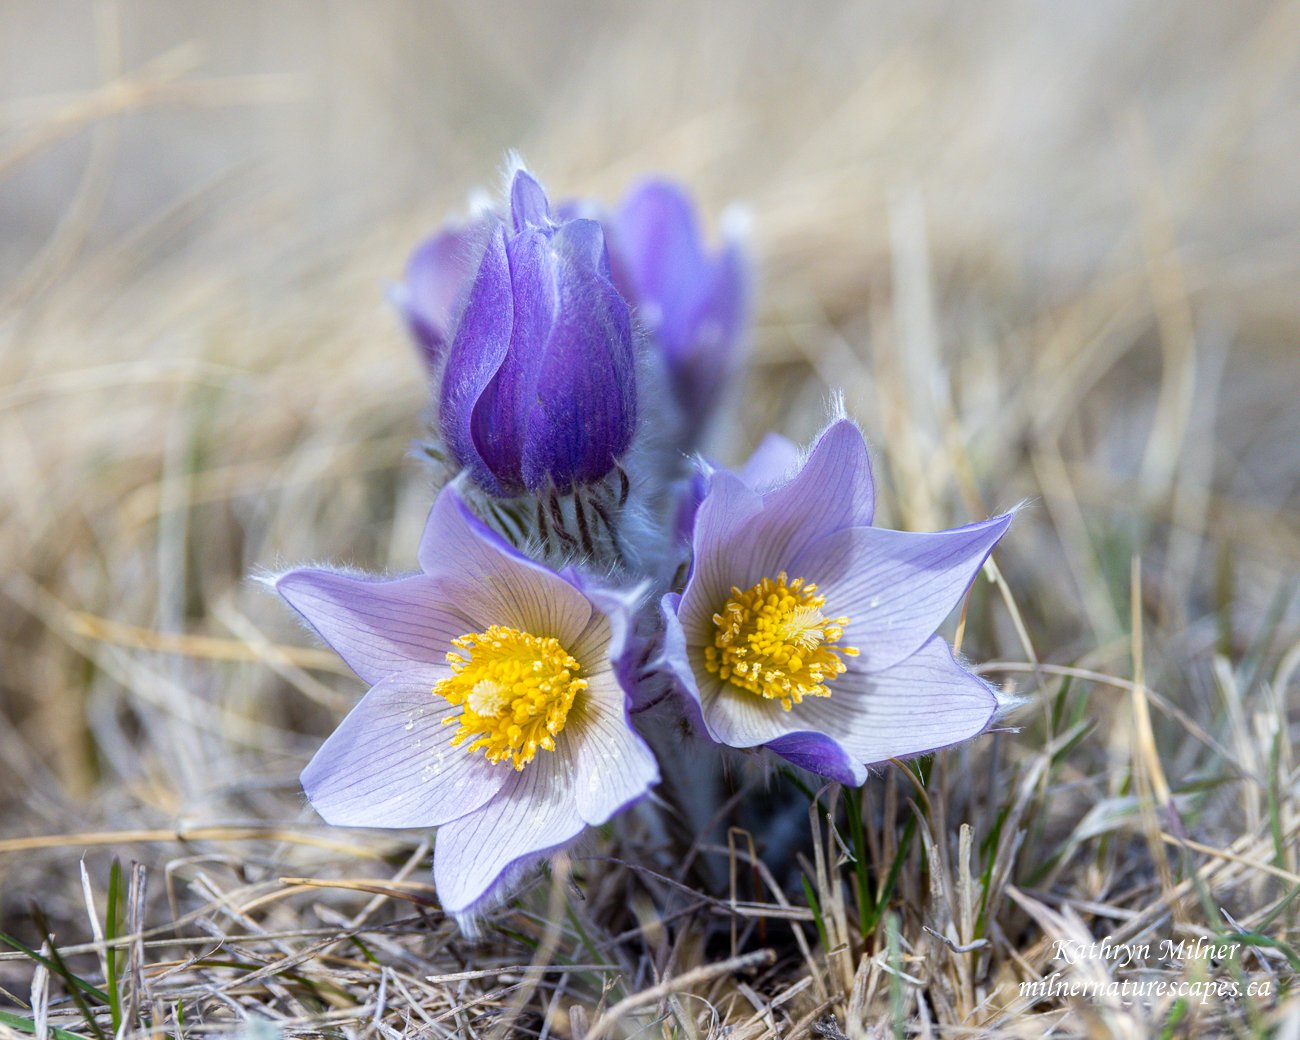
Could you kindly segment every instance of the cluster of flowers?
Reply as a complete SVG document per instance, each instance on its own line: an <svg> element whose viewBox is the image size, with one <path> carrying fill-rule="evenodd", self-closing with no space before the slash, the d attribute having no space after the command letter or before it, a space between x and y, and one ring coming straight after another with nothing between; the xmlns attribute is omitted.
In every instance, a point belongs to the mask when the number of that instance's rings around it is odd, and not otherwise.
<svg viewBox="0 0 1300 1040"><path fill-rule="evenodd" d="M1012 520L1009 514L953 530L919 534L872 528L874 490L866 446L855 424L838 415L806 453L774 434L735 472L709 465L697 452L740 367L752 282L740 233L709 249L688 196L672 182L646 181L611 212L580 202L552 207L536 179L517 168L505 203L439 233L416 250L394 295L426 365L434 392L435 454L457 470L436 497L418 549L419 573L390 580L327 569L294 569L275 578L278 591L372 688L315 755L301 779L310 802L327 822L343 826L437 828L434 874L440 901L451 914L472 914L504 896L524 870L643 797L660 779L656 756L637 726L641 713L670 711L716 744L769 752L815 774L853 786L865 782L868 765L946 747L985 731L1000 708L999 693L962 667L936 633Z"/></svg>

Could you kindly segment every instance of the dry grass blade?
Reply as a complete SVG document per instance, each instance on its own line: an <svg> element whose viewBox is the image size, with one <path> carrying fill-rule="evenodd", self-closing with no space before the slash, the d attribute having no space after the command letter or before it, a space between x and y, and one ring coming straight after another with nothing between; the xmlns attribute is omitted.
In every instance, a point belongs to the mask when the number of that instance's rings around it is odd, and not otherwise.
<svg viewBox="0 0 1300 1040"><path fill-rule="evenodd" d="M696 968L626 998L612 1007L593 1023L583 1040L603 1040L620 1021L632 1012L665 999L671 995L719 978L772 964L776 958L771 950L762 950Z"/></svg>

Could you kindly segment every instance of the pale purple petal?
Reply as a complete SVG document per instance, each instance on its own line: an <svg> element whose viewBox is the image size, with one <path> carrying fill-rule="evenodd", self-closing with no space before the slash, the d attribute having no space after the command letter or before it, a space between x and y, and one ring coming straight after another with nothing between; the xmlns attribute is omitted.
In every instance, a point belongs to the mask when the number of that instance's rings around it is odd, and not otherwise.
<svg viewBox="0 0 1300 1040"><path fill-rule="evenodd" d="M749 487L756 491L765 491L792 478L798 470L801 454L799 447L793 441L778 433L771 432L766 435L745 463L736 471L736 475Z"/></svg>
<svg viewBox="0 0 1300 1040"><path fill-rule="evenodd" d="M699 686L706 727L714 740L729 746L742 748L759 746L811 727L797 725L777 700L770 700L722 680L704 669L702 652L691 651Z"/></svg>
<svg viewBox="0 0 1300 1040"><path fill-rule="evenodd" d="M590 699L604 715L607 727L617 720L621 730L632 731L630 715L652 684L645 680L652 648L658 644L653 634L653 619L643 612L647 586L613 587L599 584L577 570L569 569L562 573L597 606L588 630L570 651L580 662L608 659L608 671L593 669L590 679L592 692ZM641 789L658 779L657 768L653 768L648 779L641 779ZM637 747L646 748L633 731L630 737ZM626 756L629 763L635 763L642 755L638 753ZM649 766L656 765L651 754ZM628 740L629 736L620 735L620 740Z"/></svg>
<svg viewBox="0 0 1300 1040"><path fill-rule="evenodd" d="M847 528L825 537L788 562L791 575L816 583L820 594L826 597L825 613L832 617L848 616L843 643L859 648L858 669L878 672L904 659L925 643L960 601L990 552L1011 524L1011 513L985 521L942 532L914 533L866 527Z"/></svg>
<svg viewBox="0 0 1300 1040"><path fill-rule="evenodd" d="M588 667L595 667L595 662L608 659L628 695L631 691L631 659L637 651L635 621L645 595L645 586L615 587L600 584L575 568L566 568L560 575L581 592L596 608L585 631L568 649L580 661Z"/></svg>
<svg viewBox="0 0 1300 1040"><path fill-rule="evenodd" d="M389 674L420 665L443 665L452 639L474 630L473 624L440 591L436 582L423 574L392 580L367 579L324 570L298 569L280 576L275 582L277 591L347 663L363 679L373 685Z"/></svg>
<svg viewBox="0 0 1300 1040"><path fill-rule="evenodd" d="M481 631L493 623L541 636L554 636L570 651L585 631L593 611L590 602L579 590L547 568L523 556L475 518L452 487L446 487L436 499L419 546L418 559L426 574L437 580L440 593L479 626L470 631Z"/></svg>
<svg viewBox="0 0 1300 1040"><path fill-rule="evenodd" d="M599 611L593 611L587 625L577 638L565 644L566 650L571 654L587 669L604 670L616 652L613 641L611 620ZM627 625L625 621L619 625L619 651L625 648ZM585 595L590 599L590 593L586 591Z"/></svg>
<svg viewBox="0 0 1300 1040"><path fill-rule="evenodd" d="M689 548L692 541L698 511L707 489L707 478L699 472L695 472L671 483L669 493L671 501L675 503L673 514L674 543L689 554Z"/></svg>
<svg viewBox="0 0 1300 1040"><path fill-rule="evenodd" d="M733 473L745 486L756 492L763 492L792 478L798 470L801 457L800 448L781 434L769 433L763 439L745 463ZM709 480L703 473L695 472L688 477L678 481L673 486L673 497L678 504L674 521L677 541L689 545L692 541L697 513L709 486Z"/></svg>
<svg viewBox="0 0 1300 1040"><path fill-rule="evenodd" d="M551 850L561 848L580 833L585 825L578 811L573 788L572 763L563 760L558 753L541 753L521 772L505 767L507 780L493 799L476 811L438 829L434 853L434 876L438 897L445 911L462 914L494 899L496 883Z"/></svg>
<svg viewBox="0 0 1300 1040"><path fill-rule="evenodd" d="M699 681L705 677L706 672L697 677L679 615L681 596L671 592L663 597L660 604L660 613L663 623L660 663L667 673L680 697L681 703L688 720L695 729L707 731L702 714L702 698Z"/></svg>
<svg viewBox="0 0 1300 1040"><path fill-rule="evenodd" d="M779 542L787 559L820 535L845 527L870 525L874 508L874 486L868 452L861 433L851 421L842 419L831 424L815 444L807 460L794 478L784 485L763 495L765 537Z"/></svg>
<svg viewBox="0 0 1300 1040"><path fill-rule="evenodd" d="M830 698L807 698L791 709L791 727L813 730L834 736L855 762L868 764L935 751L980 734L990 723L999 703L990 686L960 666L947 643L936 636L923 645L917 652L884 672L868 673L852 668L832 682Z"/></svg>
<svg viewBox="0 0 1300 1040"><path fill-rule="evenodd" d="M738 560L733 548L736 532L759 513L762 507L762 499L735 477L723 470L710 476L708 491L696 514L693 536L694 555L691 575L677 610L689 644L712 640L712 617L723 607L732 586L741 582L738 567L745 564L743 556Z"/></svg>
<svg viewBox="0 0 1300 1040"><path fill-rule="evenodd" d="M394 828L439 826L473 811L493 797L513 770L487 761L483 756L449 745L457 726L442 724L461 712L433 693L433 686L449 672L426 669L393 675L376 684L324 743L302 774L301 782L313 807L329 825Z"/></svg>
<svg viewBox="0 0 1300 1040"><path fill-rule="evenodd" d="M643 739L633 730L627 710L625 693L613 673L607 672L590 677L590 686L575 703L561 735L563 741L556 753L566 749L574 765L574 794L579 815L588 824L599 825L644 794L660 778L655 756Z"/></svg>

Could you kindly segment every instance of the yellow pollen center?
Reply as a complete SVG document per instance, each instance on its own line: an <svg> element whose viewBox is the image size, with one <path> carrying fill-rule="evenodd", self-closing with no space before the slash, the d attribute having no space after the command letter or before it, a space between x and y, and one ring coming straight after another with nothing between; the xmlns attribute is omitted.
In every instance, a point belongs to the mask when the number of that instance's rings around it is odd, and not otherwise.
<svg viewBox="0 0 1300 1040"><path fill-rule="evenodd" d="M823 614L824 597L816 595L816 586L798 578L790 582L782 571L775 580L767 577L745 591L734 586L722 611L712 617L716 628L713 646L704 648L706 669L733 685L768 699L779 700L786 711L807 696L826 697L832 693L826 684L847 669L840 655L857 656L859 652L855 647L836 645L850 619L846 617L830 619Z"/></svg>
<svg viewBox="0 0 1300 1040"><path fill-rule="evenodd" d="M486 758L494 764L508 758L518 771L534 758L538 749L553 751L577 694L589 684L578 676L580 665L555 638L537 636L511 628L493 625L486 632L467 634L451 641L456 650L446 654L453 673L433 687L434 694L463 709L459 716L444 720L443 724L459 724L450 744L460 746L468 740L467 752L483 750Z"/></svg>

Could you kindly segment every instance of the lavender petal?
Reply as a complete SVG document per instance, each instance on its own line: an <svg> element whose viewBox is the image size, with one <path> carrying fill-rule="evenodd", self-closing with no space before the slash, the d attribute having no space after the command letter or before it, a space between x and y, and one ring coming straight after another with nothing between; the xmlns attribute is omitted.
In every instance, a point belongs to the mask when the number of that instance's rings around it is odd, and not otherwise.
<svg viewBox="0 0 1300 1040"><path fill-rule="evenodd" d="M1011 514L951 530L928 533L912 533L865 527L848 528L825 537L790 562L792 574L816 583L820 594L826 598L825 612L830 616L848 616L843 642L861 650L856 666L865 671L879 671L898 663L921 647L958 604L994 546L1010 526Z"/></svg>
<svg viewBox="0 0 1300 1040"><path fill-rule="evenodd" d="M806 698L790 711L794 725L831 735L842 745L855 762L868 764L935 751L973 737L983 731L991 722L998 705L997 697L987 684L960 666L945 640L935 637L926 642L916 653L883 672L869 673L851 668L832 682L830 698Z"/></svg>
<svg viewBox="0 0 1300 1040"><path fill-rule="evenodd" d="M528 559L491 531L473 515L452 487L444 488L435 501L419 547L418 558L424 573L437 580L441 595L479 626L469 631L480 631L494 623L538 635L556 637L570 652L586 630L592 615L592 604L579 590L549 569Z"/></svg>
<svg viewBox="0 0 1300 1040"><path fill-rule="evenodd" d="M368 579L325 570L299 569L285 573L275 581L277 591L347 663L364 680L374 685L389 674L420 665L443 665L452 639L473 630L470 620L441 596L436 583L423 574L392 580Z"/></svg>
<svg viewBox="0 0 1300 1040"><path fill-rule="evenodd" d="M574 794L578 813L587 824L599 825L642 796L659 778L658 764L647 743L633 730L627 709L627 697L614 675L607 672L592 677L579 705L574 705L579 717L571 717L563 732L574 764Z"/></svg>
<svg viewBox="0 0 1300 1040"><path fill-rule="evenodd" d="M438 826L471 812L497 794L510 770L449 743L457 727L443 724L461 711L433 694L433 687L448 672L425 669L391 676L376 684L348 715L317 752L302 774L301 782L312 805L327 823L337 826L401 828Z"/></svg>
<svg viewBox="0 0 1300 1040"><path fill-rule="evenodd" d="M505 767L504 772L510 774L496 796L476 811L438 829L434 854L434 877L439 900L449 913L465 913L492 902L508 886L514 874L545 853L562 847L582 832L585 825L579 813L573 789L572 763L563 761L556 752L539 754L524 770L517 772Z"/></svg>

